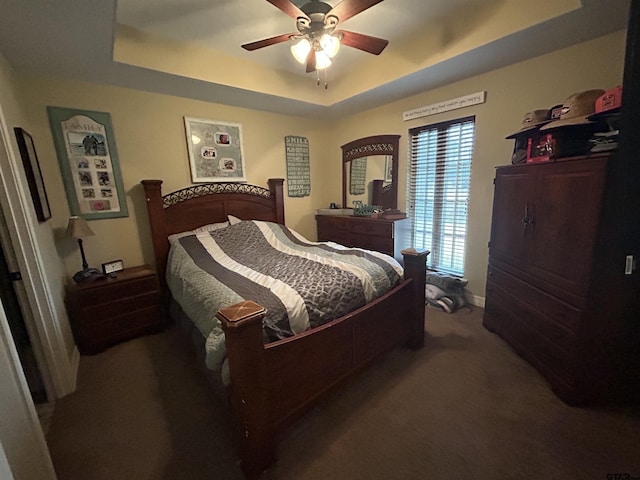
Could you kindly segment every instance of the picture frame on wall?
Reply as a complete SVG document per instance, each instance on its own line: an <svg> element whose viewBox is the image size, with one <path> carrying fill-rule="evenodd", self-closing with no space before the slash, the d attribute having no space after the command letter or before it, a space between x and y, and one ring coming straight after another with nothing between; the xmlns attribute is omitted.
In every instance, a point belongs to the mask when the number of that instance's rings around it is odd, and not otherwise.
<svg viewBox="0 0 640 480"><path fill-rule="evenodd" d="M31 135L23 129L15 126L14 131L22 160L26 176L36 215L39 222L44 222L51 218L51 211L42 174L33 139Z"/></svg>
<svg viewBox="0 0 640 480"><path fill-rule="evenodd" d="M193 183L221 182L246 182L246 172L242 148L242 132L240 124L223 122L189 117L184 117L186 138L191 175Z"/></svg>
<svg viewBox="0 0 640 480"><path fill-rule="evenodd" d="M81 216L88 220L122 217L128 217L127 204L123 186L114 133L109 113L48 106L47 109L60 169L71 214Z"/></svg>

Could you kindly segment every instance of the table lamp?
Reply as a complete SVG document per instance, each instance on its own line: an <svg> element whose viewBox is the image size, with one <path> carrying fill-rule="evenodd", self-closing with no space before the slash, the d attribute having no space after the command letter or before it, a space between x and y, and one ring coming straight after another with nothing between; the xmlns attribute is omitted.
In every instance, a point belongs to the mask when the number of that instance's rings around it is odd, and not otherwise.
<svg viewBox="0 0 640 480"><path fill-rule="evenodd" d="M74 274L73 279L76 282L81 282L91 278L96 279L104 276L100 271L94 268L89 268L87 263L83 246L83 238L95 235L84 218L77 216L70 216L66 232L68 236L77 239L82 259L82 270Z"/></svg>

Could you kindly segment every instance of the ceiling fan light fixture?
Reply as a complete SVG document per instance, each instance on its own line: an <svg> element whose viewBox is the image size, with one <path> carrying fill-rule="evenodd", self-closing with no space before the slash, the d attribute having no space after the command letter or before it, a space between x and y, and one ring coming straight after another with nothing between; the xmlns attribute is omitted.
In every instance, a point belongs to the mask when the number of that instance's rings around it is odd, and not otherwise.
<svg viewBox="0 0 640 480"><path fill-rule="evenodd" d="M320 40L320 46L322 47L322 51L330 58L333 58L338 52L340 48L340 42L339 38L330 34L325 33Z"/></svg>
<svg viewBox="0 0 640 480"><path fill-rule="evenodd" d="M321 50L316 52L316 69L321 70L326 68L330 66L332 62L328 55L325 52Z"/></svg>
<svg viewBox="0 0 640 480"><path fill-rule="evenodd" d="M311 44L307 38L302 38L298 42L291 46L291 52L294 58L301 64L305 64L310 50L311 50Z"/></svg>

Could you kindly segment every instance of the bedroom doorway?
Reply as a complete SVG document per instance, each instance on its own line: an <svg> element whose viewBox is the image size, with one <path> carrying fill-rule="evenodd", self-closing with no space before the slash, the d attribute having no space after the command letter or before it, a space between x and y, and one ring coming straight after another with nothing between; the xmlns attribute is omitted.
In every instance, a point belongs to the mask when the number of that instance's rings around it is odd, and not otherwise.
<svg viewBox="0 0 640 480"><path fill-rule="evenodd" d="M22 292L20 288L21 277L8 235L8 231L5 217L0 207L0 297L9 325L11 333L34 404L46 403L48 399L47 393L30 334L24 315L25 304L20 298Z"/></svg>

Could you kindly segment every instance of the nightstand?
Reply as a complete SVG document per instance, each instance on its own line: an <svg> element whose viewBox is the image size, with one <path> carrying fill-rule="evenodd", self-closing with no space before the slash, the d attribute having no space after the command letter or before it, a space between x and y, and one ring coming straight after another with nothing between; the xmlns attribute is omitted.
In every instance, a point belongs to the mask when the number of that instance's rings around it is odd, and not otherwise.
<svg viewBox="0 0 640 480"><path fill-rule="evenodd" d="M155 271L147 265L123 269L113 277L70 285L67 290L67 302L72 330L80 353L85 354L94 354L100 352L113 345L141 335L160 331L166 324L161 303L161 291L158 277Z"/></svg>

